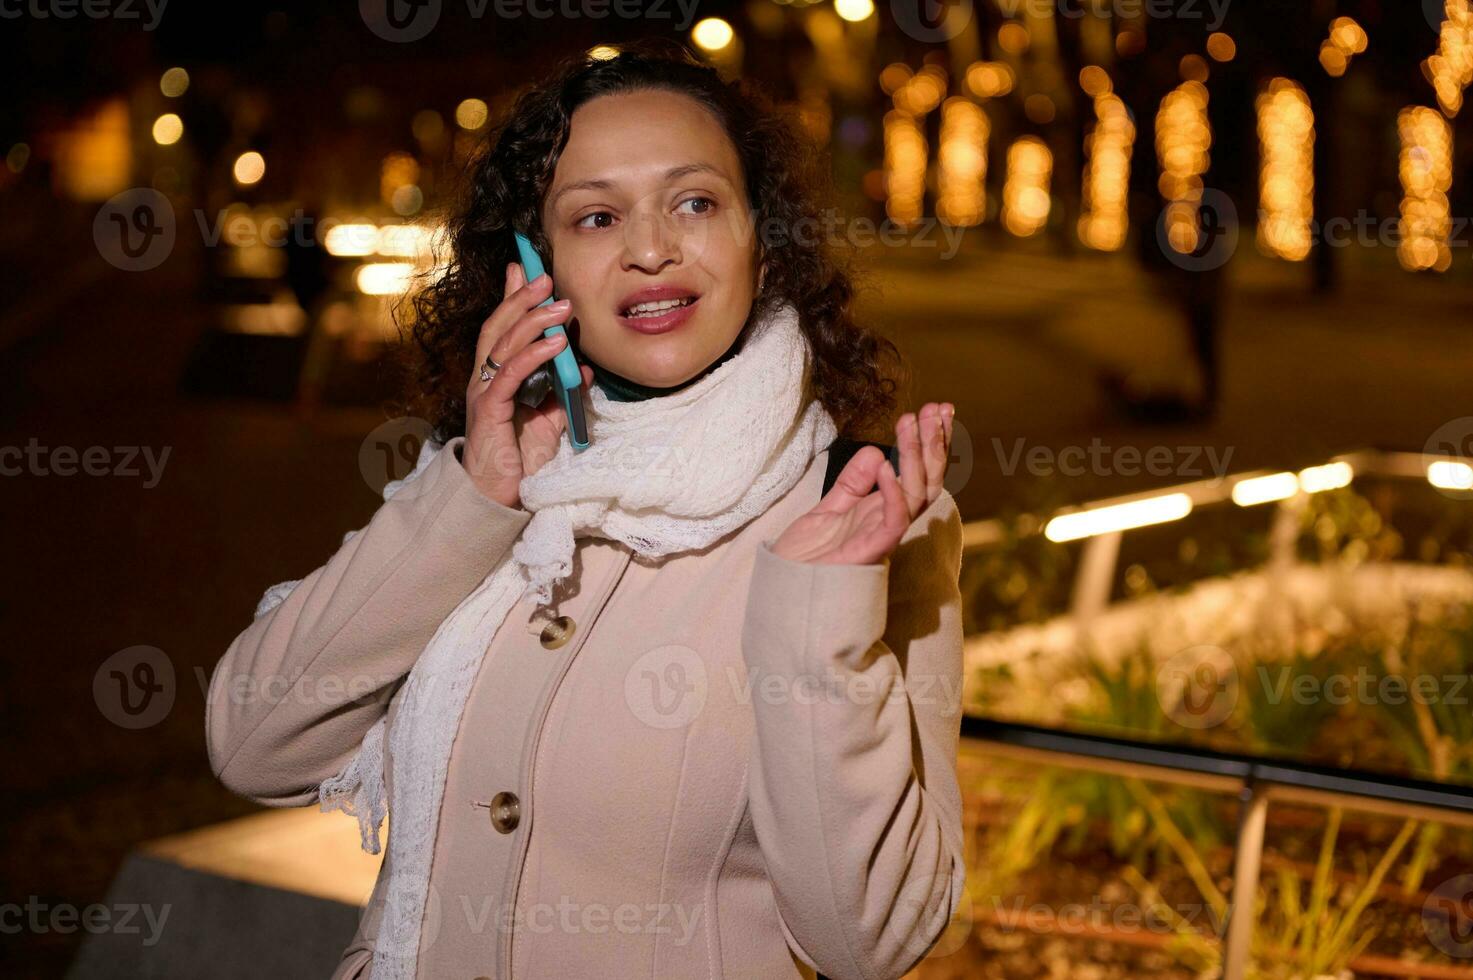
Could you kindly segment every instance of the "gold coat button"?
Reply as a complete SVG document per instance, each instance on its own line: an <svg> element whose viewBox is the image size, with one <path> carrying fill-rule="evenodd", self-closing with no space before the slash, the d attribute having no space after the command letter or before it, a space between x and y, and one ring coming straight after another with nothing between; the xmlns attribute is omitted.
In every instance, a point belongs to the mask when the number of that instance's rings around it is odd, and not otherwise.
<svg viewBox="0 0 1473 980"><path fill-rule="evenodd" d="M518 826L520 811L519 798L513 793L504 791L496 794L490 802L489 809L490 819L493 826L499 833L510 834Z"/></svg>
<svg viewBox="0 0 1473 980"><path fill-rule="evenodd" d="M540 634L540 642L545 649L558 649L565 645L573 636L576 626L572 618L565 615L550 619L543 628Z"/></svg>

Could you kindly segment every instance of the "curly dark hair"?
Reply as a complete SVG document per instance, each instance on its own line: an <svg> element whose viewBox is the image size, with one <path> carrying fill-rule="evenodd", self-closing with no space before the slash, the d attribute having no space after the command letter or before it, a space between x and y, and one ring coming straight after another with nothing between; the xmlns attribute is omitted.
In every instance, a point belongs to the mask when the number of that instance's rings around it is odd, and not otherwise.
<svg viewBox="0 0 1473 980"><path fill-rule="evenodd" d="M807 395L821 401L845 436L875 431L894 413L896 376L907 373L895 343L856 324L852 315L854 273L819 235L794 234L793 229L815 228L829 203L816 149L789 114L747 83L727 81L678 43L655 41L626 48L607 60L581 56L563 60L548 78L521 94L466 166L462 190L445 215L445 235L436 258L444 274L410 295L393 310L402 336L413 336L400 350L414 383L400 408L430 421L440 442L465 433L466 393L481 325L503 298L505 267L517 258L512 230L525 232L545 257L552 253L540 225L540 209L569 132L575 108L600 95L654 89L690 95L715 115L736 147L767 270L763 290L754 302L753 315L761 315L785 301L792 303L815 355ZM881 366L887 356L895 362L893 373Z"/></svg>

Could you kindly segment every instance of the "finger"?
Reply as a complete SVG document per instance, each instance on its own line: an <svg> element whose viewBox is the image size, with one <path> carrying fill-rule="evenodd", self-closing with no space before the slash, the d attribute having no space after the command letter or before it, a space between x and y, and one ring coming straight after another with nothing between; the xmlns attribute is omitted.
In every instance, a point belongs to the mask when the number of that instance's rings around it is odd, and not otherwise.
<svg viewBox="0 0 1473 980"><path fill-rule="evenodd" d="M513 273L516 281L521 284L504 298L503 304L511 306L518 314L529 310L553 294L553 282L551 276L545 272L528 282L524 280L524 273L520 266L516 266Z"/></svg>
<svg viewBox="0 0 1473 980"><path fill-rule="evenodd" d="M552 294L552 281L545 275L510 290L483 322L477 341L471 376L472 385L479 383L479 369L491 347L520 317ZM520 281L521 273L519 266L508 271L508 279L513 282Z"/></svg>
<svg viewBox="0 0 1473 980"><path fill-rule="evenodd" d="M877 469L890 467L882 451L874 446L864 446L855 453L840 472L833 486L812 511L819 513L845 513L870 494L875 484Z"/></svg>
<svg viewBox="0 0 1473 980"><path fill-rule="evenodd" d="M900 539L912 518L901 482L888 464L881 468L889 472L881 474L879 488L883 503L883 515L882 526L884 533L883 538L885 542L884 554L888 554Z"/></svg>
<svg viewBox="0 0 1473 980"><path fill-rule="evenodd" d="M478 398L490 403L507 403L506 411L498 411L493 417L500 419L510 417L506 412L514 412L513 398L519 386L538 366L552 358L566 346L567 338L563 335L557 335L552 338L546 338L528 345L511 357L496 374Z"/></svg>
<svg viewBox="0 0 1473 980"><path fill-rule="evenodd" d="M514 354L541 337L544 331L565 322L571 308L570 300L560 300L544 307L537 307L523 315L490 346L490 354L497 364L505 364Z"/></svg>
<svg viewBox="0 0 1473 980"><path fill-rule="evenodd" d="M914 413L906 413L896 424L900 461L900 485L912 518L919 513L925 500L925 479L921 449L919 426Z"/></svg>
<svg viewBox="0 0 1473 980"><path fill-rule="evenodd" d="M487 384L480 376L480 370L486 363L486 354L494 358L497 364L504 364L511 360L511 356L531 343L549 327L554 327L566 320L571 305L566 301L560 301L541 307L535 307L522 314L505 329L483 330L482 335L476 343L476 363L471 371L470 390L475 392Z"/></svg>
<svg viewBox="0 0 1473 980"><path fill-rule="evenodd" d="M487 339L488 333L492 342L523 314L532 309L553 294L552 279L545 273L530 282L523 281L523 270L514 262L509 272L509 281L512 286L504 294L502 299L484 321L478 342Z"/></svg>
<svg viewBox="0 0 1473 980"><path fill-rule="evenodd" d="M940 406L934 403L928 403L922 408L920 422L925 480L925 498L928 503L935 500L939 494L947 461L944 440L943 422L941 416Z"/></svg>

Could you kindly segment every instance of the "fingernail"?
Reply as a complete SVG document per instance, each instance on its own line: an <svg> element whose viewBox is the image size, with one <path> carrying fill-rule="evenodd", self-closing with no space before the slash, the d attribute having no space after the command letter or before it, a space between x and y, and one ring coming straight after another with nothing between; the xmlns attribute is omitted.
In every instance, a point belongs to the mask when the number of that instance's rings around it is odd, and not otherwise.
<svg viewBox="0 0 1473 980"><path fill-rule="evenodd" d="M559 334L550 338L546 338L544 342L550 347L559 347L563 345L567 339L565 335Z"/></svg>

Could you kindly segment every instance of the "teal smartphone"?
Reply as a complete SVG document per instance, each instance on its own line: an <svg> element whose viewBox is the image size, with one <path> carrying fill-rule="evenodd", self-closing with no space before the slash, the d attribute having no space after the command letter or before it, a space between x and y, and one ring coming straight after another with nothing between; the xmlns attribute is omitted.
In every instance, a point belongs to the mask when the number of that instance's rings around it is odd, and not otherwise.
<svg viewBox="0 0 1473 980"><path fill-rule="evenodd" d="M548 373L561 401L567 419L570 442L575 452L581 452L589 446L590 439L582 396L582 375L570 338L567 345L554 356ZM529 238L517 231L515 239L526 283L545 273L542 261ZM536 390L539 372L533 372L519 390L519 399L525 403L524 390ZM543 330L545 337L567 336L564 323ZM547 306L556 300L551 295L538 306ZM541 401L541 395L536 395L537 403Z"/></svg>

